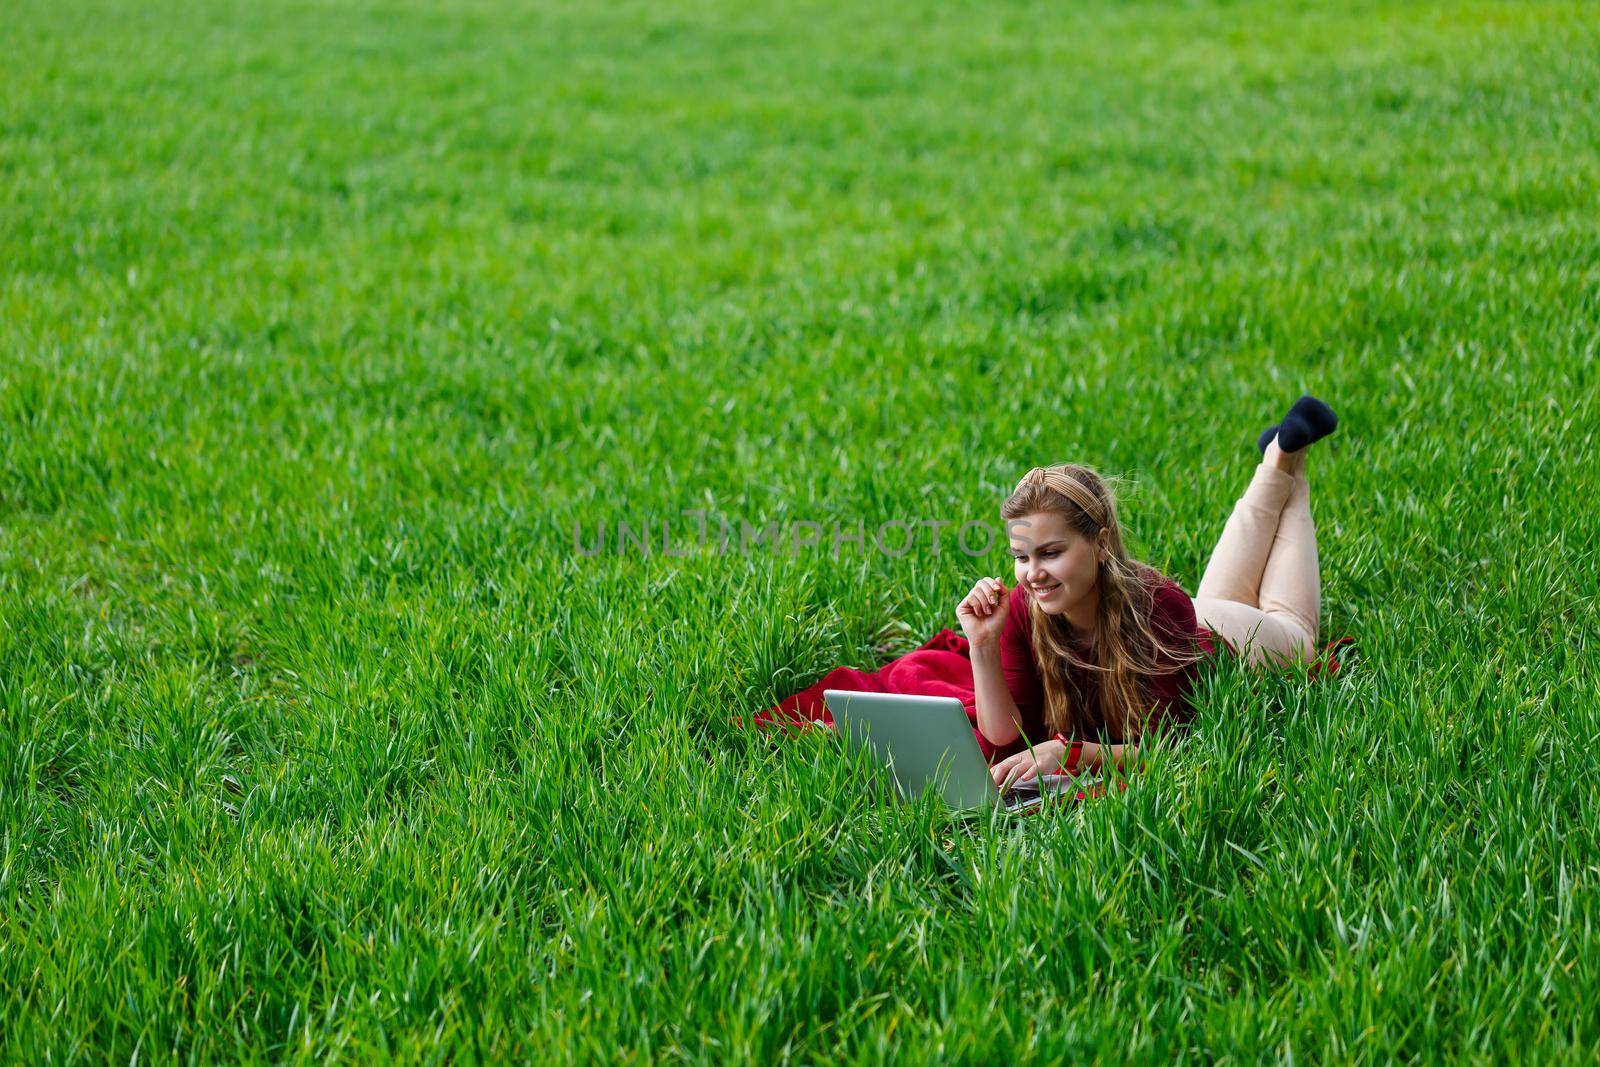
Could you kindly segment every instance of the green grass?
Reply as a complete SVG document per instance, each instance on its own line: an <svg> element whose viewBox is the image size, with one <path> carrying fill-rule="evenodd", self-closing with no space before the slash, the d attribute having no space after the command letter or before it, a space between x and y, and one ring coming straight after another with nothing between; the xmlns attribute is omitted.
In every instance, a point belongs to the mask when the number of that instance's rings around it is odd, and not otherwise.
<svg viewBox="0 0 1600 1067"><path fill-rule="evenodd" d="M1600 1054L1600 671L1597 667L1596 355L1600 340L1600 20L1589 3L570 3L12 3L0 24L0 1054L18 1062L367 1058L948 1060L1589 1059ZM1303 389L1331 399L1344 421L1312 462L1328 635L1357 634L1362 654L1332 683L1221 672L1207 685L1197 735L1118 796L1046 818L986 825L882 801L824 739L777 743L728 725L843 662L870 667L942 627L978 573L1010 573L1005 553L814 551L581 556L572 527L709 514L735 523L988 519L1027 466L1074 459L1133 479L1124 509L1136 550L1190 588L1254 459L1253 435Z"/></svg>

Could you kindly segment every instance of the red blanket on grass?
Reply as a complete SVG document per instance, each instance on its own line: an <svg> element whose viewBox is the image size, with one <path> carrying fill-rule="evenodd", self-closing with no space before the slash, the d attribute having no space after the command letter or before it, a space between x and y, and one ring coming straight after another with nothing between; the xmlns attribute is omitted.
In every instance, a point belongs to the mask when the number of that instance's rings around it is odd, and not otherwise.
<svg viewBox="0 0 1600 1067"><path fill-rule="evenodd" d="M821 680L753 717L757 727L833 727L833 720L822 696L827 689L951 697L961 700L986 758L992 762L1021 748L1022 742L999 748L990 744L976 728L975 685L966 637L946 628L917 649L892 660L873 672L842 666L829 671ZM1314 678L1336 674L1340 668L1335 652L1355 642L1353 637L1341 637L1329 642L1311 667L1308 676Z"/></svg>

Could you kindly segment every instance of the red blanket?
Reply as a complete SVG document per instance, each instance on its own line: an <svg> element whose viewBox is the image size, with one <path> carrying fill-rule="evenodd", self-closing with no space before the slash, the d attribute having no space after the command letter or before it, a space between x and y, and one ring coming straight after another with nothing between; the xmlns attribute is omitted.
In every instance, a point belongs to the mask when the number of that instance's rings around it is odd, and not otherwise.
<svg viewBox="0 0 1600 1067"><path fill-rule="evenodd" d="M842 666L829 671L820 681L754 716L756 726L819 727L832 728L833 720L822 695L827 689L953 697L961 700L986 758L992 762L1021 744L999 749L989 743L976 728L975 685L966 637L946 628L917 649L892 660L873 672ZM1312 678L1336 674L1340 668L1335 652L1355 642L1350 636L1330 640L1307 674Z"/></svg>
<svg viewBox="0 0 1600 1067"><path fill-rule="evenodd" d="M842 666L829 671L821 680L755 716L756 725L833 726L833 719L824 702L823 693L827 689L953 697L961 700L970 718L976 726L975 686L967 639L951 629L943 629L917 649L890 661L874 672Z"/></svg>

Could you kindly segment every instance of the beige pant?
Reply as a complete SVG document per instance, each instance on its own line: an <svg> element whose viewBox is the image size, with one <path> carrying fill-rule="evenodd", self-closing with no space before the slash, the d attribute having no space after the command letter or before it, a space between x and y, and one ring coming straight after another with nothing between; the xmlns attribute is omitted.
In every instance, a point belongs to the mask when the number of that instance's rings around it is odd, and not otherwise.
<svg viewBox="0 0 1600 1067"><path fill-rule="evenodd" d="M1193 605L1199 620L1244 654L1247 662L1256 665L1269 655L1280 664L1314 659L1320 610L1320 581L1315 533L1309 502L1309 484L1303 472L1293 475L1263 462L1230 515L1201 580Z"/></svg>

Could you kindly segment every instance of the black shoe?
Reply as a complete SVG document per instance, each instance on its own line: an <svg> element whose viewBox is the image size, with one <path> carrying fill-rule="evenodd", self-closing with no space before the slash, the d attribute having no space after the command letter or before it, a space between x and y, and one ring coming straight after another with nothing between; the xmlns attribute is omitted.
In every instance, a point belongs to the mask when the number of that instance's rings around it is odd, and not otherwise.
<svg viewBox="0 0 1600 1067"><path fill-rule="evenodd" d="M1265 450L1279 431L1279 424L1273 424L1267 428L1259 435L1257 443L1260 451L1264 454Z"/></svg>
<svg viewBox="0 0 1600 1067"><path fill-rule="evenodd" d="M1310 395L1303 395L1293 405L1278 427L1278 444L1284 452L1296 452L1332 433L1338 424L1337 416L1327 404Z"/></svg>

